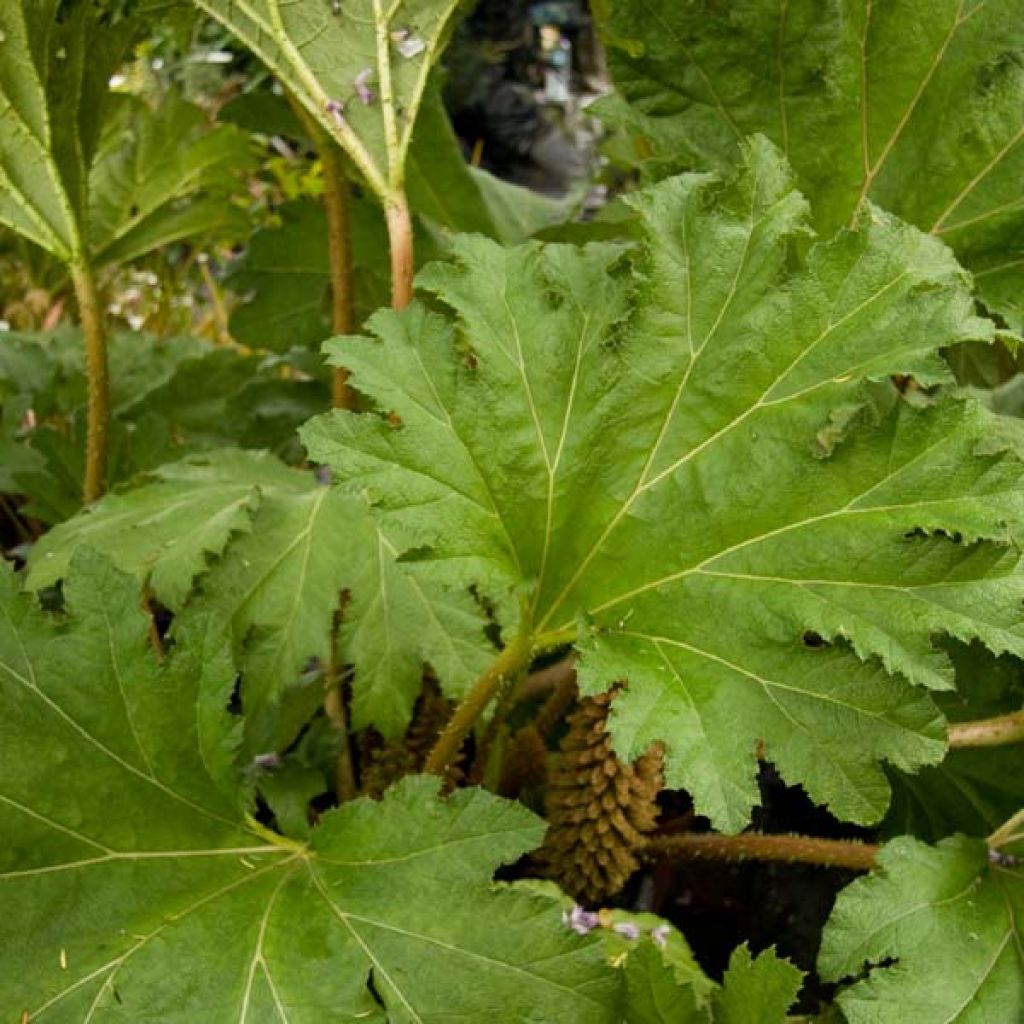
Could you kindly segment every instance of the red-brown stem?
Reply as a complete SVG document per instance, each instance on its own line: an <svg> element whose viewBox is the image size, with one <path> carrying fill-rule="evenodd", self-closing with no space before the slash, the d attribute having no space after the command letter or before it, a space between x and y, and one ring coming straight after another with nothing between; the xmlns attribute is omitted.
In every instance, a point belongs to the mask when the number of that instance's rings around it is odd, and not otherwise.
<svg viewBox="0 0 1024 1024"><path fill-rule="evenodd" d="M404 193L400 193L386 200L385 208L390 250L392 307L397 310L404 308L411 301L413 292L413 228L408 204Z"/></svg>
<svg viewBox="0 0 1024 1024"><path fill-rule="evenodd" d="M575 683L575 676L576 654L570 654L569 656L529 674L523 681L518 690L516 699L520 702L545 696L553 690L566 685L571 685Z"/></svg>
<svg viewBox="0 0 1024 1024"><path fill-rule="evenodd" d="M338 637L345 603L335 615L332 627L330 652L325 681L324 709L326 717L338 734L340 746L335 765L335 796L339 804L355 798L358 792L352 758L347 711L345 707L341 668L338 647Z"/></svg>
<svg viewBox="0 0 1024 1024"><path fill-rule="evenodd" d="M88 400L87 405L87 434L83 502L89 505L103 495L106 489L107 459L109 424L109 376L104 326L93 271L84 259L71 264L71 277L78 304L85 347Z"/></svg>
<svg viewBox="0 0 1024 1024"><path fill-rule="evenodd" d="M951 748L980 747L1000 746L1024 741L1024 710L982 720L952 723L948 726L948 743Z"/></svg>
<svg viewBox="0 0 1024 1024"><path fill-rule="evenodd" d="M749 860L801 863L823 867L836 867L858 871L869 871L874 865L880 846L852 840L825 839L795 835L773 835L757 833L745 833L733 836L710 833L684 833L652 837L646 843L643 850L648 856L690 859L705 859L735 862Z"/></svg>
<svg viewBox="0 0 1024 1024"><path fill-rule="evenodd" d="M341 154L330 139L322 137L321 156L324 178L324 200L327 220L332 304L332 329L337 336L351 334L355 326L354 308L354 288L351 240L350 189ZM349 371L342 367L334 367L332 375L332 405L336 408L351 408L353 403L352 391L348 384Z"/></svg>

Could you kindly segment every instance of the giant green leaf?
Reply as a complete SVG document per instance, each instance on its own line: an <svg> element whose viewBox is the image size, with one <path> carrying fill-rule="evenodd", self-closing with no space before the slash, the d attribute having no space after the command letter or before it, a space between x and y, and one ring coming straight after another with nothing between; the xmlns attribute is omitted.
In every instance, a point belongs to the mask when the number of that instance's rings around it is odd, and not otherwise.
<svg viewBox="0 0 1024 1024"><path fill-rule="evenodd" d="M1024 248L1021 243L1024 205L1024 4L1019 0L942 0L932 3L829 0L748 0L725 4L704 0L630 0L602 4L618 97L608 106L608 117L649 140L654 168L721 168L737 161L743 138L754 131L768 135L787 155L815 206L815 223L830 233L868 199L947 241L975 274L984 299L1020 326L1024 312Z"/></svg>
<svg viewBox="0 0 1024 1024"><path fill-rule="evenodd" d="M354 0L339 4L277 0L194 0L194 4L232 31L245 46L257 55L348 155L376 193L383 199L394 200L404 185L406 164L418 113L433 63L449 34L461 0ZM366 103L360 95L360 86L371 90Z"/></svg>
<svg viewBox="0 0 1024 1024"><path fill-rule="evenodd" d="M1009 1022L1024 1018L1024 875L1020 868L1008 868L990 860L987 846L981 841L955 836L932 848L910 838L895 839L880 852L876 873L856 881L840 894L825 930L818 966L823 978L832 981L855 978L867 967L867 976L840 992L838 1001L849 1024L901 1024L906 1021Z"/></svg>
<svg viewBox="0 0 1024 1024"><path fill-rule="evenodd" d="M506 638L521 632L524 646L543 650L576 639L583 651L581 685L590 694L626 678L610 721L620 751L631 758L658 739L667 745L666 783L691 789L698 809L726 830L742 828L756 799L755 753L760 743L786 776L843 817L867 823L882 816L890 795L879 761L910 769L942 758L944 721L923 687L949 688L953 670L933 639L942 632L1020 654L1024 649L1018 550L1023 500L1020 461L993 433L991 415L976 405L952 401L915 406L896 397L889 409L868 400L863 379L909 372L930 383L948 375L936 347L993 333L990 323L975 318L964 275L943 245L878 211L800 260L808 212L777 152L760 140L736 182L695 175L669 180L634 198L645 238L633 258L611 245L499 247L478 237L457 239L455 262L423 271L419 284L457 315L382 312L370 321L377 339L340 339L327 344L377 410L331 413L302 430L309 451L370 498L391 542L433 565L435 576L475 581L491 596L521 594L520 621L505 611Z"/></svg>
<svg viewBox="0 0 1024 1024"><path fill-rule="evenodd" d="M487 1019L512 1024L532 1018L594 1024L617 1021L617 977L604 966L600 943L576 936L562 924L556 900L492 882L493 871L540 843L544 824L522 807L471 789L439 802L436 780L411 778L379 803L365 799L328 813L306 847L268 834L241 813L243 793L224 771L223 747L214 709L227 701L234 680L229 659L218 658L217 630L193 621L166 665L151 656L135 583L93 556L79 561L66 589L70 621L62 627L45 619L4 567L0 631L0 888L1 1002L10 1016L42 1022L181 1021L222 1022L360 1020L442 1021ZM201 672L186 645L198 644Z"/></svg>

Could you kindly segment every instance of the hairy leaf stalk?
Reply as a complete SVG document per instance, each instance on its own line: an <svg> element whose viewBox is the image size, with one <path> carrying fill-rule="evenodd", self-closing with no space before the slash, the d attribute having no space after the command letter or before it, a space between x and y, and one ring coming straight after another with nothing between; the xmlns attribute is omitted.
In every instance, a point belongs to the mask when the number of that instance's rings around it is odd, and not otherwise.
<svg viewBox="0 0 1024 1024"><path fill-rule="evenodd" d="M71 264L71 276L78 304L85 345L87 384L87 439L83 501L89 505L103 495L106 488L109 423L109 376L105 330L93 270L84 258Z"/></svg>
<svg viewBox="0 0 1024 1024"><path fill-rule="evenodd" d="M532 655L532 649L528 639L521 637L512 642L476 680L448 723L424 764L424 772L432 774L442 775L452 760L456 757L463 742L502 684L516 676L527 667Z"/></svg>
<svg viewBox="0 0 1024 1024"><path fill-rule="evenodd" d="M982 720L951 723L948 730L948 743L951 748L982 747L998 746L1024 742L1024 710Z"/></svg>
<svg viewBox="0 0 1024 1024"><path fill-rule="evenodd" d="M351 242L350 189L341 155L329 139L323 138L321 148L324 179L324 200L327 219L332 306L332 327L335 334L343 335L352 333L354 326L354 290ZM332 374L332 405L336 408L352 408L352 391L348 384L349 371L342 367L334 367Z"/></svg>
<svg viewBox="0 0 1024 1024"><path fill-rule="evenodd" d="M414 260L414 241L412 220L407 200L403 192L387 201L385 206L390 252L392 307L397 310L404 308L411 301L413 292Z"/></svg>
<svg viewBox="0 0 1024 1024"><path fill-rule="evenodd" d="M853 840L824 839L797 835L773 835L758 833L745 833L737 835L722 835L707 833L684 833L653 837L646 843L645 852L648 856L690 859L703 859L734 862L750 860L799 863L823 867L835 867L858 871L872 870L880 846Z"/></svg>

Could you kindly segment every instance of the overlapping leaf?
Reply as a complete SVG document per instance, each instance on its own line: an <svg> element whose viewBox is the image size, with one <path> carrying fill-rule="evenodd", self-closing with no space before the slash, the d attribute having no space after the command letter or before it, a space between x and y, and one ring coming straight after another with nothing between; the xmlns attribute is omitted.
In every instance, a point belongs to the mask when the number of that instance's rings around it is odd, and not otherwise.
<svg viewBox="0 0 1024 1024"><path fill-rule="evenodd" d="M439 257L445 244L444 236L447 231L478 232L510 245L521 242L536 232L565 220L572 208L571 202L551 200L467 166L437 90L428 89L410 149L408 168L408 200L422 230L416 244L417 266ZM242 342L281 351L295 345L315 346L330 336L330 275L327 224L319 204L300 199L280 209L281 227L257 231L230 283L236 291L252 299L232 311L231 332ZM357 323L390 300L386 229L381 211L367 200L353 196L350 202L353 279ZM303 129L282 98L255 93L229 105L229 117L248 128L267 131L267 122L293 136L302 136Z"/></svg>
<svg viewBox="0 0 1024 1024"><path fill-rule="evenodd" d="M541 1018L586 1024L617 1021L618 979L604 966L601 944L572 935L553 899L491 883L492 871L538 844L543 824L523 808L471 789L439 802L435 780L410 779L379 803L363 800L326 815L307 847L277 840L246 821L239 807L245 795L225 770L223 712L234 678L224 634L208 620L190 620L169 663L159 667L150 653L136 585L94 556L79 560L66 589L72 620L61 628L43 618L4 568L0 631L0 902L0 941L4 950L0 1003L33 1021L200 1020L212 1022L367 1020L448 1021L453 1016L509 1023Z"/></svg>
<svg viewBox="0 0 1024 1024"><path fill-rule="evenodd" d="M956 832L985 837L1024 804L1024 744L1009 744L998 747L954 747L939 765L923 769L919 774L892 773L894 800L882 828L884 836L907 834L933 842ZM937 703L950 722L979 720L1011 713L1024 706L1024 675L1020 661L1011 657L995 658L977 644L966 647L958 645L950 652L956 671L957 691L939 695Z"/></svg>
<svg viewBox="0 0 1024 1024"><path fill-rule="evenodd" d="M405 168L416 120L432 66L451 29L460 0L351 0L340 5L259 0L241 4L228 0L194 0L197 6L231 30L248 49L258 56L305 108L346 151L375 192L383 198L394 196L404 183Z"/></svg>
<svg viewBox="0 0 1024 1024"><path fill-rule="evenodd" d="M162 467L150 483L124 494L112 493L82 513L48 532L32 549L30 579L33 589L44 588L67 576L74 553L84 545L104 551L118 567L146 581L157 598L171 610L181 609L190 593L195 579L208 568L209 562L223 552L234 534L247 530L264 494L275 489L294 490L303 475L265 454L227 451Z"/></svg>
<svg viewBox="0 0 1024 1024"><path fill-rule="evenodd" d="M715 1024L773 1024L786 1019L788 1011L796 999L802 980L802 972L787 961L777 957L773 949L768 949L754 957L745 945L733 951L728 968L723 980L723 988L714 994L712 1004Z"/></svg>
<svg viewBox="0 0 1024 1024"><path fill-rule="evenodd" d="M944 246L878 211L798 263L793 243L805 237L807 210L777 152L758 140L745 173L729 186L703 175L672 179L633 199L646 237L631 264L616 246L499 248L481 239L459 239L456 263L427 269L419 283L458 314L453 320L420 308L371 320L377 338L328 343L381 413L334 413L303 428L309 451L369 495L389 537L457 579L475 578L492 595L508 588L526 595L523 623L506 620L506 636L524 628L540 648L578 638L584 653L579 674L588 693L628 679L611 718L619 749L631 757L658 739L667 745L667 784L692 790L699 810L727 829L742 827L756 798L753 767L759 743L787 777L852 821L877 821L889 800L881 760L909 769L942 758L943 720L922 687L949 688L953 672L932 638L941 633L980 640L992 649L1024 653L1018 550L1021 463L995 440L988 412L953 401L917 409L898 399L887 412L868 402L862 379L912 372L925 382L944 379L937 347L991 335L991 325L975 318L963 275Z"/></svg>
<svg viewBox="0 0 1024 1024"><path fill-rule="evenodd" d="M236 661L243 674L246 711L265 714L299 680L305 665L315 657L325 664L330 652L332 624L346 590L350 595L340 636L340 656L356 667L352 720L357 728L372 724L388 736L404 731L420 688L424 662L430 662L447 693L457 698L487 663L492 649L485 636L483 611L466 591L441 587L420 566L398 566L394 548L365 511L364 503L262 453L227 450L209 453L160 467L133 489L112 494L48 533L32 551L29 582L37 590L66 577L75 552L86 546L102 551L120 568L147 582L157 600L177 612L187 603L225 623L232 637Z"/></svg>
<svg viewBox="0 0 1024 1024"><path fill-rule="evenodd" d="M959 1022L1020 1020L1024 1014L1024 878L1021 868L1009 868L990 862L988 849L983 841L954 837L931 848L911 838L895 839L881 851L877 873L853 883L839 897L825 931L818 969L826 981L856 978L867 966L868 976L840 992L838 1001L849 1024L893 1024L910 1020Z"/></svg>
<svg viewBox="0 0 1024 1024"><path fill-rule="evenodd" d="M321 382L281 370L289 365L284 360L213 345L192 336L156 339L147 335L121 334L110 337L111 403L110 479L119 483L181 456L233 444L270 448L287 459L301 457L294 429L327 402L327 389ZM83 353L79 331L63 330L52 333L6 336L0 366L0 396L13 452L4 462L11 479L7 490L32 496L32 514L52 523L66 519L80 508L86 387ZM24 419L29 408L35 416Z"/></svg>
<svg viewBox="0 0 1024 1024"><path fill-rule="evenodd" d="M210 126L201 110L171 92L156 111L132 97L121 96L105 126L103 141L90 172L88 228L90 248L98 263L126 262L158 248L193 236L243 238L248 235L248 221L243 210L229 201L240 189L240 174L252 162L245 134L228 125Z"/></svg>
<svg viewBox="0 0 1024 1024"><path fill-rule="evenodd" d="M649 140L651 168L720 168L736 162L745 135L763 132L786 152L815 206L816 223L827 231L849 221L856 207L868 199L947 241L976 276L983 297L1020 327L1022 320L1024 193L1024 4L1019 0L944 0L926 5L755 0L725 4L668 0L603 3L615 82L621 95L607 106L608 117Z"/></svg>
<svg viewBox="0 0 1024 1024"><path fill-rule="evenodd" d="M112 105L108 83L140 24L123 17L108 25L93 3L74 4L66 17L59 18L57 0L11 0L0 13L0 221L66 262L127 260L184 237L230 229L244 230L244 220L224 199L237 186L230 172L247 163L244 137L225 125L211 131L198 110L172 94L158 115L123 96Z"/></svg>

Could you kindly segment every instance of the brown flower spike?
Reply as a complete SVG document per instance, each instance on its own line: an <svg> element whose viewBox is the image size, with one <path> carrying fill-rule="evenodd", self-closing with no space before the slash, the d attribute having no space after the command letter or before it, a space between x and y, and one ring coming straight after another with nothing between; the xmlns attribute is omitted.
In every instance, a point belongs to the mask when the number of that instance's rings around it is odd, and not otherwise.
<svg viewBox="0 0 1024 1024"><path fill-rule="evenodd" d="M539 855L549 875L574 897L588 904L599 904L620 891L639 865L637 854L646 834L653 829L657 815L656 797L662 786L662 751L655 746L630 766L615 756L607 729L608 712L615 691L600 696L584 698L568 719L569 728L550 772L546 806L550 827Z"/></svg>

